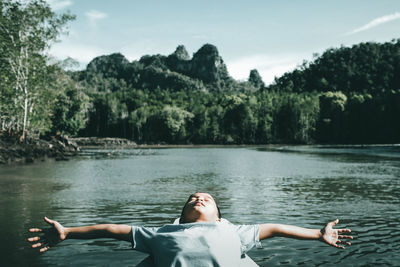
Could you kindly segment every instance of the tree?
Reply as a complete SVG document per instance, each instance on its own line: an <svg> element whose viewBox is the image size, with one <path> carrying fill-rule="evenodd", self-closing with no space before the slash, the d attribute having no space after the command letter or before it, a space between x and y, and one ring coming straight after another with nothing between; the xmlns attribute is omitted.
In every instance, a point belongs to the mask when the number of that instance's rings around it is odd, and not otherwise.
<svg viewBox="0 0 400 267"><path fill-rule="evenodd" d="M89 97L83 92L83 88L77 83L72 80L70 76L61 69L57 64L51 67L53 70L50 77L52 82L51 87L59 89L53 93L55 99L54 104L51 108L51 133L54 134L58 132L69 135L76 135L78 131L85 127L87 118L87 113L89 106Z"/></svg>
<svg viewBox="0 0 400 267"><path fill-rule="evenodd" d="M186 137L186 127L187 121L193 119L194 115L187 111L175 106L165 106L161 112L161 117L165 125L168 130L170 136L170 140L174 142L179 141L181 139Z"/></svg>
<svg viewBox="0 0 400 267"><path fill-rule="evenodd" d="M46 1L42 0L19 1L3 0L1 4L0 34L1 38L0 46L1 62L6 67L5 72L13 89L10 101L14 103L16 107L13 111L16 114L10 114L9 119L17 121L10 127L16 127L17 132L22 129L21 141L25 138L26 133L30 120L30 116L37 107L36 101L46 95L43 91L47 81L46 77L47 69L46 70L47 57L45 53L52 43L62 32L66 23L75 17L67 13L57 15L52 11ZM8 93L12 90L8 87Z"/></svg>
<svg viewBox="0 0 400 267"><path fill-rule="evenodd" d="M265 87L265 85L260 74L259 73L256 69L253 69L252 71L251 69L248 80L250 84L252 84L255 88L259 89Z"/></svg>
<svg viewBox="0 0 400 267"><path fill-rule="evenodd" d="M143 128L147 121L151 113L151 110L146 104L141 107L134 110L130 115L129 122L132 126L132 139L133 139L139 142L142 142L143 138Z"/></svg>
<svg viewBox="0 0 400 267"><path fill-rule="evenodd" d="M326 142L342 142L345 135L343 128L343 119L345 108L346 108L347 98L342 92L330 92L330 91L320 95L319 99L320 113L320 118L318 122L318 129L319 141Z"/></svg>
<svg viewBox="0 0 400 267"><path fill-rule="evenodd" d="M92 104L88 114L88 121L87 126L85 130L85 134L90 136L92 135L102 137L119 136L119 127L118 123L121 118L122 113L124 112L123 119L127 119L127 115L125 110L126 106L122 105L120 100L116 96L116 94L108 93L99 93L90 95Z"/></svg>
<svg viewBox="0 0 400 267"><path fill-rule="evenodd" d="M242 94L239 95L227 96L225 100L226 105L225 108L225 113L223 119L223 127L227 138L226 141L228 142L243 143L254 143L258 120L253 113L254 106L258 105L255 97L249 98Z"/></svg>

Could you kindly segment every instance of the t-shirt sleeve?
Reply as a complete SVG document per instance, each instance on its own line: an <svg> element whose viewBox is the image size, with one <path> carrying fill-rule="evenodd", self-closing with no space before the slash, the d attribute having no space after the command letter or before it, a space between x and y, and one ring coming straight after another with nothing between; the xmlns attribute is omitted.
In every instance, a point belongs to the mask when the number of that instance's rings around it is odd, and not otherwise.
<svg viewBox="0 0 400 267"><path fill-rule="evenodd" d="M132 226L132 248L138 251L146 253L151 254L151 241L153 238L158 229L159 228L144 227L136 226Z"/></svg>
<svg viewBox="0 0 400 267"><path fill-rule="evenodd" d="M259 238L260 226L258 225L236 225L236 230L239 235L241 243L241 249L243 255L245 253L255 246L256 247L261 247L261 244Z"/></svg>

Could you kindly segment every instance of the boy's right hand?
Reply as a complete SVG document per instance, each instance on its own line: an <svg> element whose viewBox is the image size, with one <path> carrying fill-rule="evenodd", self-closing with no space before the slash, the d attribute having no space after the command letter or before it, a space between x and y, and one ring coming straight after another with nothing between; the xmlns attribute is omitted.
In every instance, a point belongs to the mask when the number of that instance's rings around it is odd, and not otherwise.
<svg viewBox="0 0 400 267"><path fill-rule="evenodd" d="M34 233L41 233L44 235L28 238L28 241L32 243L38 241L38 242L33 244L31 248L36 248L40 247L40 252L44 252L61 242L67 238L67 234L64 227L59 223L46 217L44 217L44 221L50 225L52 227L44 229L34 228L29 229L29 232Z"/></svg>

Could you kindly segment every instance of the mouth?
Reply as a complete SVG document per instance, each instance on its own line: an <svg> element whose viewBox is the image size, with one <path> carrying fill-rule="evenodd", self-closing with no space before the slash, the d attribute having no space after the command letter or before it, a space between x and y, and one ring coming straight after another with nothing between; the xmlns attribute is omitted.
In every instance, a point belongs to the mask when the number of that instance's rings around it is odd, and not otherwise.
<svg viewBox="0 0 400 267"><path fill-rule="evenodd" d="M202 202L196 202L194 206L201 206L205 207L204 203Z"/></svg>

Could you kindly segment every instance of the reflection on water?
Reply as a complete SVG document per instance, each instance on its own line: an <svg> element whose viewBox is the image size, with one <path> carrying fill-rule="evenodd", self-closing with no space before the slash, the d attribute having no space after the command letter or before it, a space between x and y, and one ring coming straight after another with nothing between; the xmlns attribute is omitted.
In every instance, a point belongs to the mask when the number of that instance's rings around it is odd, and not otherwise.
<svg viewBox="0 0 400 267"><path fill-rule="evenodd" d="M152 149L112 149L114 150L108 149L86 149L88 150L83 150L80 154L80 156L84 158L97 159L118 159L127 158L135 156L157 155L159 151Z"/></svg>
<svg viewBox="0 0 400 267"><path fill-rule="evenodd" d="M70 240L42 255L29 248L25 240L28 235L26 231L30 226L43 226L42 217L46 215L70 226L100 223L117 223L156 226L171 222L180 215L181 209L189 194L198 191L210 192L218 200L224 217L235 223L256 223L273 222L320 228L325 222L338 218L342 219L339 226L352 228L354 234L357 238L351 247L343 251L334 249L318 242L293 240L279 238L263 241L263 248L251 251L250 256L261 266L286 265L327 265L361 266L379 264L396 266L400 260L398 253L400 246L400 199L400 159L397 147L369 147L367 153L365 148L289 147L283 149L259 148L218 148L130 150L92 150L83 152L80 157L67 162L47 162L33 165L0 166L0 203L1 207L0 248L3 263L7 266L96 266L135 265L146 256L131 250L129 244L105 239L87 241L79 240Z"/></svg>

